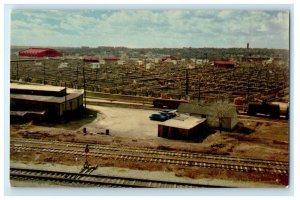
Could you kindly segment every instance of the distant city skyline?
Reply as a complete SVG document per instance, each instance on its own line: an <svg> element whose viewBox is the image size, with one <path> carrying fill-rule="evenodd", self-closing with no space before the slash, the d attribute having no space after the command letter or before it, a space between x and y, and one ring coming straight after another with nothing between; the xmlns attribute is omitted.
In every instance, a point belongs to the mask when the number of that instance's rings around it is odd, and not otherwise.
<svg viewBox="0 0 300 200"><path fill-rule="evenodd" d="M289 13L286 9L282 11L260 10L152 10L45 10L13 10L11 16L11 45L20 46L41 46L76 47L87 46L91 47L104 46L122 46L132 48L180 48L184 47L201 48L231 48L235 47L240 48L246 48L248 42L251 48L268 48L289 49Z"/></svg>

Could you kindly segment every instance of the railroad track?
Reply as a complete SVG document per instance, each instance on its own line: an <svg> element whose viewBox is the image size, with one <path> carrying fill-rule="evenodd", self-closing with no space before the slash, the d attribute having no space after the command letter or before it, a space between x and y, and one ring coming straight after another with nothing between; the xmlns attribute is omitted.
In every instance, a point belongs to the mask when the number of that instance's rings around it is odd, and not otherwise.
<svg viewBox="0 0 300 200"><path fill-rule="evenodd" d="M123 177L119 177L102 175L95 175L89 174L68 172L56 171L42 170L34 169L14 168L10 168L10 178L15 180L50 181L59 184L74 186L99 187L121 187L144 188L187 188L210 187L214 188L219 187L225 187L223 186L218 186L202 184L184 183L168 181L156 180L143 179Z"/></svg>
<svg viewBox="0 0 300 200"><path fill-rule="evenodd" d="M233 171L248 172L266 173L275 174L288 175L288 171L287 167L259 166L255 165L243 164L236 164L220 162L217 162L213 160L207 161L198 160L171 158L160 157L151 155L150 156L146 155L139 155L125 154L123 153L90 151L87 155L90 156L103 159L109 159L127 161L135 162L154 163L173 165L186 166L191 167L214 168ZM13 145L10 149L16 152L23 152L27 151L34 152L44 152L56 154L66 154L82 156L86 155L82 150L68 149L60 149L40 147L26 146L19 146Z"/></svg>
<svg viewBox="0 0 300 200"><path fill-rule="evenodd" d="M287 123L285 124L289 123L289 120L281 118L279 119L274 119L269 117L261 116L250 116L246 114L239 114L238 116L240 120L250 120L260 122L264 122L279 123Z"/></svg>
<svg viewBox="0 0 300 200"><path fill-rule="evenodd" d="M97 144L98 145L89 145L90 151L99 151L118 152L127 153L155 155L166 156L175 158L202 159L207 159L226 162L234 162L244 164L265 165L269 166L282 167L288 167L288 163L279 161L266 160L250 159L246 158L230 157L221 155L217 155L198 153L183 152L177 151L157 150L142 148L123 147L121 148L114 146L105 145L101 145ZM11 142L26 143L31 143L47 145L55 145L70 148L70 147L82 149L86 144L75 144L70 142L52 141L51 142L34 139L15 139Z"/></svg>
<svg viewBox="0 0 300 200"><path fill-rule="evenodd" d="M118 105L121 107L125 107L132 106L132 108L136 108L141 109L139 108L154 110L161 110L161 109L153 107L152 102L132 102L118 101L114 99L110 99L106 98L106 99L94 97L92 97L91 96L87 98L87 104L90 105ZM247 119L262 122L284 123L288 123L290 121L284 118L286 117L280 117L280 119L274 119L267 116L251 116L246 113L239 113L238 116L241 119ZM100 101L97 99L101 99Z"/></svg>

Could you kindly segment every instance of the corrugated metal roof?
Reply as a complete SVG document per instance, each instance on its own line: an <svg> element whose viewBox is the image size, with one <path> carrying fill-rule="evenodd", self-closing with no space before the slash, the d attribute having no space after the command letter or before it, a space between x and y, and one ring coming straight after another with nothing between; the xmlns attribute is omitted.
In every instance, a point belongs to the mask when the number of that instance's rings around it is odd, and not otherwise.
<svg viewBox="0 0 300 200"><path fill-rule="evenodd" d="M168 56L164 57L161 57L161 60L165 61L166 60L181 60L181 58L173 56Z"/></svg>
<svg viewBox="0 0 300 200"><path fill-rule="evenodd" d="M22 84L14 83L10 83L10 89L17 89L24 90L28 90L45 91L56 92L60 92L66 88L62 87L49 85L36 85Z"/></svg>
<svg viewBox="0 0 300 200"><path fill-rule="evenodd" d="M29 48L25 50L19 52L19 56L34 57L54 57L61 56L63 55L59 52L53 49L49 48Z"/></svg>
<svg viewBox="0 0 300 200"><path fill-rule="evenodd" d="M98 62L99 60L99 58L97 57L85 57L82 59L86 62Z"/></svg>
<svg viewBox="0 0 300 200"><path fill-rule="evenodd" d="M17 99L31 101L43 102L52 103L61 103L65 102L65 98L64 96L62 97L46 96L36 95L18 94L11 94L10 97L12 99ZM84 94L80 93L70 93L72 94L68 94L66 100L67 98L67 101L78 97Z"/></svg>

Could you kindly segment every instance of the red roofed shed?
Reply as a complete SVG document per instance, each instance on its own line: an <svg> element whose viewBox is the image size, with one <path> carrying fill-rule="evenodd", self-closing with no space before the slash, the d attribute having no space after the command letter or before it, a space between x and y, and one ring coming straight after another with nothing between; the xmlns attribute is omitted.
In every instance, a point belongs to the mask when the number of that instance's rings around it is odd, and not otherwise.
<svg viewBox="0 0 300 200"><path fill-rule="evenodd" d="M165 57L161 57L162 62L163 61L168 60L181 60L181 58L173 56L167 56Z"/></svg>
<svg viewBox="0 0 300 200"><path fill-rule="evenodd" d="M116 61L121 59L119 58L114 57L111 57L107 58L103 58L103 60L108 61Z"/></svg>
<svg viewBox="0 0 300 200"><path fill-rule="evenodd" d="M19 56L30 57L57 57L64 56L61 53L53 49L49 48L30 48L19 52Z"/></svg>
<svg viewBox="0 0 300 200"><path fill-rule="evenodd" d="M83 61L88 62L99 62L99 58L97 57L85 57L84 56Z"/></svg>
<svg viewBox="0 0 300 200"><path fill-rule="evenodd" d="M232 61L213 61L208 63L211 65L213 65L217 67L233 68L238 64L238 62Z"/></svg>

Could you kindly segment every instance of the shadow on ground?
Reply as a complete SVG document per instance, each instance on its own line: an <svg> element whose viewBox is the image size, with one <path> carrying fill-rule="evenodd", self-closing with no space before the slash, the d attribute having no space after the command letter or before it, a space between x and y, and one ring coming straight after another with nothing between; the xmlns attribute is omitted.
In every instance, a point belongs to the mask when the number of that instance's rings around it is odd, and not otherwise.
<svg viewBox="0 0 300 200"><path fill-rule="evenodd" d="M243 123L239 122L236 126L235 129L231 132L236 133L238 133L248 135L254 132L256 130L246 127L245 127Z"/></svg>
<svg viewBox="0 0 300 200"><path fill-rule="evenodd" d="M67 117L63 118L59 121L45 122L35 122L35 124L37 124L41 126L50 127L61 128L69 130L76 130L85 125L86 124L90 123L96 119L97 118L97 114L98 112L93 110L87 109L86 110L81 113L82 114L74 115L70 115Z"/></svg>

